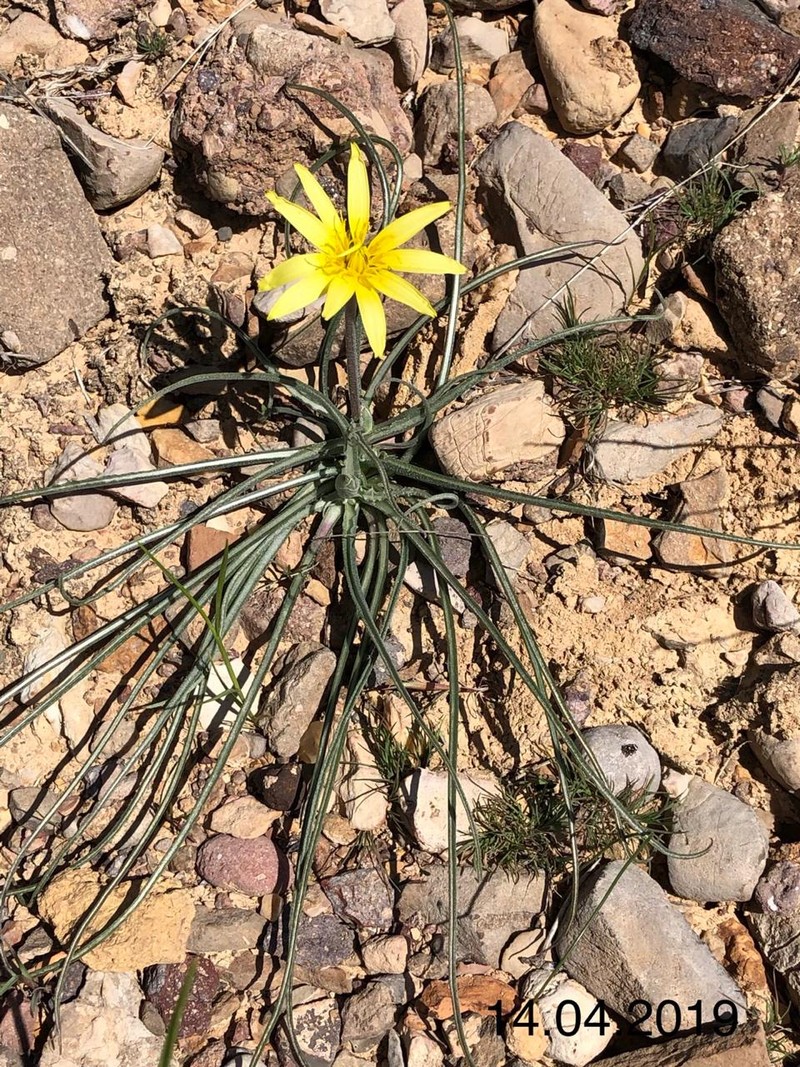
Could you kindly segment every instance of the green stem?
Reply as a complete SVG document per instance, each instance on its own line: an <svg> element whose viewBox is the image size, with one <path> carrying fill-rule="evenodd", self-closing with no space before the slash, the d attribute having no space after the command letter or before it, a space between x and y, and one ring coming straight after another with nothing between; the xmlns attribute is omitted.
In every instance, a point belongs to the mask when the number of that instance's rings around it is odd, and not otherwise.
<svg viewBox="0 0 800 1067"><path fill-rule="evenodd" d="M361 380L360 357L360 332L358 328L358 312L356 300L352 297L345 306L345 342L347 385L349 399L350 417L353 423L358 424L361 419Z"/></svg>

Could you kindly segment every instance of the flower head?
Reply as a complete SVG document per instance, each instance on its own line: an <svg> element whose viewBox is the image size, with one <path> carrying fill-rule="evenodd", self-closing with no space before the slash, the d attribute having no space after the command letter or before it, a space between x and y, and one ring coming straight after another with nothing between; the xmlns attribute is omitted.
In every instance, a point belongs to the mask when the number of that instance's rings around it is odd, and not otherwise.
<svg viewBox="0 0 800 1067"><path fill-rule="evenodd" d="M347 219L342 217L319 182L305 166L294 165L306 197L316 214L274 193L266 194L272 205L317 251L293 256L270 271L259 283L259 288L267 290L294 283L280 295L269 313L269 319L281 317L308 305L325 295L322 318L329 319L355 297L369 343L376 356L383 357L386 345L386 320L381 295L398 301L425 315L436 316L436 310L417 288L397 273L461 274L466 269L454 259L431 251L400 247L451 208L447 201L425 205L393 221L368 240L371 198L366 162L355 142L351 147L347 178Z"/></svg>

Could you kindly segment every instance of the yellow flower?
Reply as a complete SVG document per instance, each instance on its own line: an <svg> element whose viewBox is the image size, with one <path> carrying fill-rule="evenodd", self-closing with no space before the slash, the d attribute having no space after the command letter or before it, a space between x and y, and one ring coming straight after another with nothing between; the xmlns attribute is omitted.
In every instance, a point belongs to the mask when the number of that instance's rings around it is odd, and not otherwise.
<svg viewBox="0 0 800 1067"><path fill-rule="evenodd" d="M259 288L268 290L293 283L277 300L269 314L269 319L281 317L310 304L326 294L322 315L325 320L333 316L355 297L369 343L376 356L383 357L386 344L386 321L381 295L398 301L425 315L436 316L436 310L417 288L396 273L461 274L466 269L455 260L431 251L400 248L411 238L450 209L450 203L445 201L423 206L393 221L368 241L371 197L366 162L357 145L352 143L347 178L347 220L343 219L319 182L307 168L295 164L295 169L307 198L316 214L274 193L266 194L272 205L318 251L292 257L277 266L259 282Z"/></svg>

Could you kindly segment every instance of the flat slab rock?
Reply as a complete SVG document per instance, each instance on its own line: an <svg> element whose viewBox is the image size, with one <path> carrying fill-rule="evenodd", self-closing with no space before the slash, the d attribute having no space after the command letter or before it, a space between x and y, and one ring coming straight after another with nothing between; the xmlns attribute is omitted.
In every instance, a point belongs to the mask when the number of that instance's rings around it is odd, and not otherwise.
<svg viewBox="0 0 800 1067"><path fill-rule="evenodd" d="M606 317L618 311L631 295L643 266L640 238L631 232L612 246L629 227L626 219L563 153L545 138L518 122L509 122L481 156L476 165L496 237L526 254L547 251L565 243L590 242L572 254L562 253L558 260L521 271L515 288L499 318L493 334L493 346L500 347L527 321L524 337L546 337L561 326L554 300L564 299L566 283L584 320ZM583 269L590 258L598 257L593 266Z"/></svg>
<svg viewBox="0 0 800 1067"><path fill-rule="evenodd" d="M50 123L11 105L0 105L0 368L34 366L46 363L107 315L108 307L104 294L104 277L112 267L111 255L103 239L96 218L64 152L57 132Z"/></svg>
<svg viewBox="0 0 800 1067"><path fill-rule="evenodd" d="M771 1063L762 1026L758 1020L747 1020L728 1037L709 1034L684 1037L611 1057L602 1061L604 1067L768 1067Z"/></svg>
<svg viewBox="0 0 800 1067"><path fill-rule="evenodd" d="M573 927L559 931L555 947L568 975L576 979L607 1006L629 1020L642 1013L630 1008L635 1000L644 1000L653 1006L670 999L686 1007L700 1000L703 1019L712 1019L715 1004L723 999L734 1002L744 1018L745 1003L742 991L712 955L677 908L668 899L661 887L640 868L617 860L606 864L583 884ZM575 930L584 932L576 941Z"/></svg>
<svg viewBox="0 0 800 1067"><path fill-rule="evenodd" d="M629 24L630 41L638 48L648 51L669 63L677 72L689 80L711 87L726 95L753 99L772 94L782 87L800 58L800 39L783 32L750 0L641 0Z"/></svg>

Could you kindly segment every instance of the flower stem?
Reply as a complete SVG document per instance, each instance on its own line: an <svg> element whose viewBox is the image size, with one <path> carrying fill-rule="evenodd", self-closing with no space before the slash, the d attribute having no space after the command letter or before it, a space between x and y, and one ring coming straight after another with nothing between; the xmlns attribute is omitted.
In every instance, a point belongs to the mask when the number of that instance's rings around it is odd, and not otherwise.
<svg viewBox="0 0 800 1067"><path fill-rule="evenodd" d="M360 331L358 327L358 311L356 299L351 298L345 306L345 343L347 384L349 400L350 418L355 423L361 423L361 380L360 357Z"/></svg>

